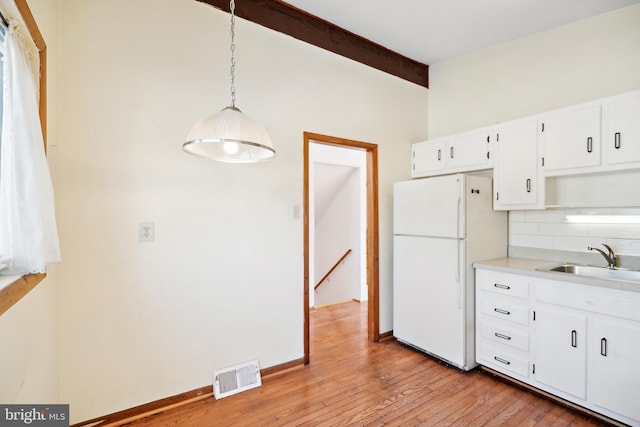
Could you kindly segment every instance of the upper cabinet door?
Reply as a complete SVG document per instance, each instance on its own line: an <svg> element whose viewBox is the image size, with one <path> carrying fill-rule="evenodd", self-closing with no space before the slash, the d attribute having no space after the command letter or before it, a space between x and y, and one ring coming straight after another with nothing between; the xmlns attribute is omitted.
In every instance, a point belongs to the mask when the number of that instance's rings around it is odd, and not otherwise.
<svg viewBox="0 0 640 427"><path fill-rule="evenodd" d="M412 177L420 177L440 174L445 168L446 164L445 155L446 139L442 138L413 144L412 149L412 169L411 173Z"/></svg>
<svg viewBox="0 0 640 427"><path fill-rule="evenodd" d="M538 123L536 119L525 119L499 125L497 142L494 148L494 194L493 201L494 209L499 210L528 209L539 209L544 208L544 182L540 177L538 165Z"/></svg>
<svg viewBox="0 0 640 427"><path fill-rule="evenodd" d="M542 142L544 163L543 168L545 175L560 175L572 173L581 173L580 169L596 168L601 165L601 108L599 104L591 105L551 112L544 115L540 127L540 137Z"/></svg>
<svg viewBox="0 0 640 427"><path fill-rule="evenodd" d="M491 153L493 143L495 139L495 128L492 126L472 131L412 144L412 167L411 176L415 178L439 175L459 173L489 169L493 167L493 159Z"/></svg>
<svg viewBox="0 0 640 427"><path fill-rule="evenodd" d="M490 153L491 136L490 132L494 129L483 128L478 130L456 135L450 138L448 142L446 152L448 169L457 170L465 169L468 170L478 170L492 168L492 159Z"/></svg>
<svg viewBox="0 0 640 427"><path fill-rule="evenodd" d="M606 145L607 155L609 165L618 165L623 167L627 167L629 163L640 162L640 92L636 92L629 96L616 97L607 102L603 106L604 140Z"/></svg>

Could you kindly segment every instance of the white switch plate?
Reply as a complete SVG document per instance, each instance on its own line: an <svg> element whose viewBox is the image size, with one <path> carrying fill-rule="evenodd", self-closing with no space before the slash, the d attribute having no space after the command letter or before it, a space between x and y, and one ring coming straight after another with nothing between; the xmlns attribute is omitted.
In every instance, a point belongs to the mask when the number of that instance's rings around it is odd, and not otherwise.
<svg viewBox="0 0 640 427"><path fill-rule="evenodd" d="M293 205L292 208L292 219L300 219L300 205Z"/></svg>
<svg viewBox="0 0 640 427"><path fill-rule="evenodd" d="M145 222L143 223L139 223L138 230L138 234L139 242L153 242L155 238L155 228L153 222Z"/></svg>

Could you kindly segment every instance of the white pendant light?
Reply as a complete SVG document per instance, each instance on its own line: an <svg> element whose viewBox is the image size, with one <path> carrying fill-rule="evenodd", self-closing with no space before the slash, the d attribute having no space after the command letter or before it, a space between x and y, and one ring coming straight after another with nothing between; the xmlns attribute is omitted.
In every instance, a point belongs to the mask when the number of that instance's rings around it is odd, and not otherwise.
<svg viewBox="0 0 640 427"><path fill-rule="evenodd" d="M227 107L220 111L205 117L198 121L191 130L182 148L185 152L222 162L233 163L253 163L272 159L275 155L275 150L270 138L264 127L240 111L235 105L235 88L234 84L235 62L235 46L234 42L235 22L235 1L231 0L230 4L231 20L231 106Z"/></svg>

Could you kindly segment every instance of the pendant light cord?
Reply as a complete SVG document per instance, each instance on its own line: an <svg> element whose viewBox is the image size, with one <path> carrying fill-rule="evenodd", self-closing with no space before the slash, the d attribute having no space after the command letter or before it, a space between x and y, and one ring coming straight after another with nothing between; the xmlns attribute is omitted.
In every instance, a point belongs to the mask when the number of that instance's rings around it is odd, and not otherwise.
<svg viewBox="0 0 640 427"><path fill-rule="evenodd" d="M231 58L230 74L231 82L231 106L235 108L235 83L234 85L235 77L235 45L234 41L235 35L235 0L231 0L230 3L231 23L230 30L231 42L230 46Z"/></svg>

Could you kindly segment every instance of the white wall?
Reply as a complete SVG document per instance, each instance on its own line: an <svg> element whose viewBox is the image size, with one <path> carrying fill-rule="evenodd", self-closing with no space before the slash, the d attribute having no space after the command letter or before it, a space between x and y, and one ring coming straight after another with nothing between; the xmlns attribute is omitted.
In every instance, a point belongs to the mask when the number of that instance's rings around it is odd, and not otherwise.
<svg viewBox="0 0 640 427"><path fill-rule="evenodd" d="M272 163L236 167L189 156L180 147L195 120L229 104L228 15L194 0L61 0L61 48L60 90L62 98L60 121L58 199L63 257L60 296L61 399L72 404L72 422L83 420L210 384L214 369L257 357L264 368L303 357L303 223L292 217L292 206L303 204L303 131L308 131L378 144L380 157L381 331L391 330L391 183L409 177L411 142L426 138L427 90L240 19L236 25L236 75L237 105L268 128L278 155ZM137 224L144 221L155 222L156 240L152 243L137 242Z"/></svg>
<svg viewBox="0 0 640 427"><path fill-rule="evenodd" d="M640 6L633 6L450 60L430 67L429 116L429 137L433 138L618 94L640 88ZM511 212L510 217L510 245L530 248L586 251L587 243L597 244L606 237L627 254L639 255L637 230L632 227L609 229L601 227L597 229L562 225L558 219L560 211L548 210L537 212ZM615 185L627 186L634 182L621 178Z"/></svg>
<svg viewBox="0 0 640 427"><path fill-rule="evenodd" d="M56 288L50 279L46 279L0 317L0 339L2 343L0 354L0 402L9 404L16 403L24 404L39 403L58 403L58 339L56 296Z"/></svg>
<svg viewBox="0 0 640 427"><path fill-rule="evenodd" d="M600 98L640 88L640 5L616 11L446 61L430 66L429 114L429 138L438 137Z"/></svg>
<svg viewBox="0 0 640 427"><path fill-rule="evenodd" d="M366 270L361 270L360 259L362 240L360 233L360 225L362 216L360 210L360 197L361 182L360 175L367 171L354 168L319 219L316 218L314 231L315 239L315 276L309 287L314 287L348 249L353 250L314 293L315 306L319 306L361 298L360 292L361 274L366 274Z"/></svg>
<svg viewBox="0 0 640 427"><path fill-rule="evenodd" d="M0 317L0 340L2 344L0 354L0 402L25 404L34 403L65 403L59 401L57 297L56 274L55 268L51 268L47 277L22 299ZM57 47L57 3L46 0L29 0L29 4L47 44L49 52L55 52ZM50 79L48 86L48 112L50 117L57 115L56 104L56 60L51 58L48 62L48 75ZM53 173L55 165L56 124L49 124L49 159ZM11 17L21 22L20 16L12 0L0 0L0 6L7 17ZM27 36L26 26L21 25L21 32Z"/></svg>

